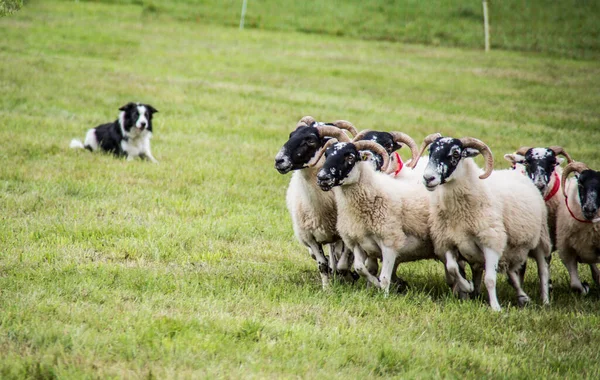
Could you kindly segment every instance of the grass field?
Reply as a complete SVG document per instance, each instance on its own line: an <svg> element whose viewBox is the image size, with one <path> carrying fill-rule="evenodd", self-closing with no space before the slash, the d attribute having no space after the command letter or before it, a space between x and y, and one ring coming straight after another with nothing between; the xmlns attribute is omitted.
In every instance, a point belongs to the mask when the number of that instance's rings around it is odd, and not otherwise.
<svg viewBox="0 0 600 380"><path fill-rule="evenodd" d="M593 61L558 59L525 53L491 52L368 41L286 31L245 30L180 21L137 4L119 5L91 2L29 1L20 13L0 20L0 324L0 378L219 378L347 378L382 377L423 378L599 378L600 292L595 286L586 298L569 293L567 271L554 259L552 306L540 307L535 269L527 274L525 289L534 301L525 310L516 308L515 295L503 276L497 285L503 313L492 313L485 299L461 303L447 291L440 263L424 262L401 266L398 273L412 285L407 294L387 297L359 283L352 285L336 284L330 292L322 292L315 264L294 238L283 196L290 177L277 174L272 159L299 118L310 114L321 120L348 119L361 128L405 131L418 140L435 131L458 137L469 135L487 141L498 160L497 167L508 167L500 156L523 145L563 145L573 157L600 169L600 63ZM83 138L86 128L115 119L118 107L130 100L148 102L161 111L155 117L153 151L160 164L130 162L67 148L72 137ZM590 271L581 266L582 278L591 283Z"/></svg>
<svg viewBox="0 0 600 380"><path fill-rule="evenodd" d="M362 39L392 41L483 49L483 9L481 0L460 1L434 0L347 0L341 1L321 0L248 0L245 28L288 31L346 36ZM492 49L497 49L539 52L552 55L588 59L600 59L600 2L592 0L488 0ZM138 4L145 15L167 15L173 19L202 24L208 23L235 27L239 24L242 0L80 0L96 3L119 3Z"/></svg>

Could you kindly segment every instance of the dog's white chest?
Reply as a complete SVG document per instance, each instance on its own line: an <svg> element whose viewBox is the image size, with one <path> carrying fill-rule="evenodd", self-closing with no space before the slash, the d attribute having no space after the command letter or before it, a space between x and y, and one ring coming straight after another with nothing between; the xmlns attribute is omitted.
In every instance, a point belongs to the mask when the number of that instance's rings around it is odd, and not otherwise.
<svg viewBox="0 0 600 380"><path fill-rule="evenodd" d="M127 140L121 140L121 146L123 150L128 156L135 157L144 154L148 151L149 141L151 137L151 133L147 131L143 131L139 136L132 137Z"/></svg>

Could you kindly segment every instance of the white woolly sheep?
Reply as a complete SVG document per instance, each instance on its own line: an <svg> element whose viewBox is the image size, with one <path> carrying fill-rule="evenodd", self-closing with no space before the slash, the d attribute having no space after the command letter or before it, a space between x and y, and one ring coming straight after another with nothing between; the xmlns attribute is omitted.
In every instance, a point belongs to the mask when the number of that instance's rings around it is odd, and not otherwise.
<svg viewBox="0 0 600 380"><path fill-rule="evenodd" d="M496 277L499 264L507 268L507 273L517 292L519 305L524 304L530 300L522 289L518 271L532 250L537 261L540 278L540 293L544 304L549 303L548 286L548 270L546 258L550 253L550 244L546 219L547 212L542 198L533 183L520 174L510 170L493 171L493 158L489 147L479 140L472 138L453 139L428 136L423 143L424 148L431 144L428 164L422 177L427 190L433 191L430 207L430 227L436 255L445 261L448 275L464 292L472 292L475 288L460 273L457 261L460 254L468 263L485 266L485 284L488 292L491 309L501 310L496 294ZM486 169L484 174L471 158L481 153L486 158ZM490 177L485 181L479 180Z"/></svg>
<svg viewBox="0 0 600 380"><path fill-rule="evenodd" d="M336 142L327 143L333 145L325 150L326 160L317 175L317 182L324 191L334 190L338 213L337 228L345 243L354 252L354 269L371 283L381 288L388 294L391 283L395 280L395 273L398 263L434 257L432 244L429 235L428 220L428 195L419 190L417 184L402 183L384 173L375 171L371 163L364 161L370 154L365 151L377 152L383 159L382 171L386 171L389 161L389 157L385 149L380 145L370 141ZM382 268L378 279L366 266L368 258L382 257Z"/></svg>
<svg viewBox="0 0 600 380"><path fill-rule="evenodd" d="M578 275L577 264L579 262L590 264L593 280L600 287L600 275L595 264L600 262L600 218L597 214L600 207L600 172L592 170L582 162L572 162L564 169L561 181L562 191L565 198L565 207L559 208L557 218L557 246L561 259L569 272L571 289L586 294L589 290L589 285L581 283ZM577 173L577 177L567 182L568 176L573 172Z"/></svg>
<svg viewBox="0 0 600 380"><path fill-rule="evenodd" d="M336 229L337 216L336 205L333 195L322 192L316 184L316 174L322 164L316 156L327 140L331 136L343 141L350 140L339 128L348 129L351 133L357 134L351 123L341 120L329 125L318 123L311 116L306 116L299 121L296 129L290 135L289 140L285 143L276 156L275 161L275 167L282 174L294 170L286 195L286 203L292 219L293 227L297 239L308 248L312 257L316 259L321 276L323 288L327 288L329 284L329 273L337 270L343 273L349 268L348 255L341 254L344 250L340 237ZM329 261L323 252L322 244L329 244L330 250ZM340 262L336 262L337 256L341 257Z"/></svg>

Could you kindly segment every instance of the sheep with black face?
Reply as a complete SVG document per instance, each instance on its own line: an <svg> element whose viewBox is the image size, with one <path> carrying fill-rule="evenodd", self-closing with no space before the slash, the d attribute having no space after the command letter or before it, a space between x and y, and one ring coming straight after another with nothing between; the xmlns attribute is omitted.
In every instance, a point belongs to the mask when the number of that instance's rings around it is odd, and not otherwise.
<svg viewBox="0 0 600 380"><path fill-rule="evenodd" d="M565 207L561 207L558 211L557 220L557 246L561 259L569 272L571 289L587 295L590 286L581 282L578 275L577 264L580 262L589 264L592 271L592 276L596 284L600 287L600 277L595 264L600 262L600 217L598 213L600 206L600 172L592 170L582 162L572 162L564 169L561 181L562 191L565 198ZM570 173L576 173L577 177L568 181Z"/></svg>
<svg viewBox="0 0 600 380"><path fill-rule="evenodd" d="M490 303L493 310L501 310L496 294L496 277L499 266L504 267L517 292L519 304L524 304L530 300L521 287L518 270L526 260L530 250L536 259L540 275L540 290L542 302L549 303L547 258L550 253L550 244L546 219L546 209L542 198L532 182L520 174L510 170L493 171L493 158L489 147L479 140L467 137L460 139L445 137L430 136L424 140L423 149L431 144L428 164L423 175L423 181L426 188L432 192L430 211L430 227L436 255L446 263L447 272L463 292L472 292L475 287L460 274L457 262L459 254L471 264L485 266L484 282L488 291ZM486 161L486 168L483 174L472 158L482 153Z"/></svg>
<svg viewBox="0 0 600 380"><path fill-rule="evenodd" d="M344 242L354 252L354 269L371 283L389 293L390 285L395 279L395 273L398 263L433 257L433 248L429 235L428 220L428 195L419 190L418 184L402 183L384 173L376 171L368 160L372 159L372 152L379 154L383 158L382 170L386 171L389 161L389 155L382 146L371 141L335 142L331 141L325 151L326 159L317 176L317 184L326 192L333 189L337 205L337 229ZM379 278L366 267L369 258L382 258L382 267Z"/></svg>
<svg viewBox="0 0 600 380"><path fill-rule="evenodd" d="M512 169L527 175L539 190L545 202L548 212L547 218L551 242L551 251L556 250L556 230L558 210L565 207L564 198L561 189L561 181L562 169L559 165L565 160L560 155L564 156L570 164L573 160L562 146L538 147L531 147L523 146L512 154L505 154L504 158L512 164ZM593 271L600 277L600 273L595 265L590 265ZM525 270L525 265L520 272L520 277L523 281ZM548 264L550 264L551 255L549 258Z"/></svg>
<svg viewBox="0 0 600 380"><path fill-rule="evenodd" d="M292 219L293 227L297 239L308 248L311 255L316 259L321 276L323 288L327 288L329 284L330 273L337 270L345 274L349 267L349 255L347 251L344 255L344 246L336 229L337 215L335 199L332 194L322 192L316 185L316 174L322 165L320 161L321 156L317 154L331 137L344 141L350 140L339 127L348 130L354 135L356 131L352 124L341 120L329 125L318 123L311 116L306 116L299 121L295 130L291 132L288 140L279 151L275 158L275 167L282 175L294 170L286 195L286 203ZM323 251L323 244L329 244L330 254L328 260ZM339 255L340 261L336 262Z"/></svg>
<svg viewBox="0 0 600 380"><path fill-rule="evenodd" d="M372 141L384 147L390 157L390 161L386 173L396 178L403 180L414 180L419 182L427 162L427 159L422 159L418 167L414 168L412 159L404 163L399 155L396 151L405 145L411 150L411 156L416 157L419 151L416 143L411 137L404 133L400 132L391 132L367 130L363 130L359 134L355 136L354 141ZM380 170L382 163L382 158L374 152L372 152L378 170Z"/></svg>

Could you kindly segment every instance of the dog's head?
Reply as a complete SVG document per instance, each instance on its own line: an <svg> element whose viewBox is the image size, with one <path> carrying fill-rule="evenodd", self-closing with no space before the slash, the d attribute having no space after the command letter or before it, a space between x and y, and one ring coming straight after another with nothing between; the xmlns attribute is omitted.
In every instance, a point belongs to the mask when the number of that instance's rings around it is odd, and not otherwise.
<svg viewBox="0 0 600 380"><path fill-rule="evenodd" d="M125 136L132 137L140 134L144 131L152 132L152 118L153 114L158 112L158 110L148 104L136 103L131 102L119 108L120 112L119 119L119 123Z"/></svg>

